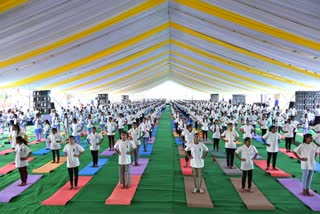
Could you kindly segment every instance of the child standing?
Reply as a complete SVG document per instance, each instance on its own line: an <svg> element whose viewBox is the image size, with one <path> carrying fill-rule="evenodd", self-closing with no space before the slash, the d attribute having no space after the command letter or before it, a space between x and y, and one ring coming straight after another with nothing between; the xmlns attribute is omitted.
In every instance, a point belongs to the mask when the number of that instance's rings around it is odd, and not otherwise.
<svg viewBox="0 0 320 214"><path fill-rule="evenodd" d="M286 153L291 152L291 146L293 139L295 129L293 124L291 123L291 119L288 119L286 124L282 127L282 131L285 133L285 141Z"/></svg>
<svg viewBox="0 0 320 214"><path fill-rule="evenodd" d="M194 180L195 187L192 193L196 193L199 191L203 195L204 191L201 187L203 176L204 159L205 159L208 154L208 149L204 144L199 142L199 134L195 132L194 138L194 142L193 144L189 144L185 149L186 157L187 155L190 160L191 158L191 162L190 164L192 168L192 172Z"/></svg>
<svg viewBox="0 0 320 214"><path fill-rule="evenodd" d="M78 122L76 118L73 119L72 128L72 135L74 138L76 143L79 144L80 144L80 134L82 130L82 128L80 124Z"/></svg>
<svg viewBox="0 0 320 214"><path fill-rule="evenodd" d="M184 140L183 142L184 148L186 148L190 145L194 143L194 136L196 133L193 129L192 124L190 124L186 127L188 128L184 131L183 131L182 135ZM185 168L188 167L189 159L190 161L189 156L191 156L191 151L188 151L186 156L185 159L186 163Z"/></svg>
<svg viewBox="0 0 320 214"><path fill-rule="evenodd" d="M49 150L50 148L50 142L48 136L49 138L51 128L50 124L48 120L45 120L44 126L43 130L46 142L46 149Z"/></svg>
<svg viewBox="0 0 320 214"><path fill-rule="evenodd" d="M276 131L276 127L272 125L270 128L268 133L262 136L263 142L264 140L267 146L267 155L268 153L267 162L267 166L266 170L269 170L270 161L272 156L273 162L272 161L273 170L277 170L276 165L277 156L279 148L278 147L279 141L280 143L281 135L277 132Z"/></svg>
<svg viewBox="0 0 320 214"><path fill-rule="evenodd" d="M87 141L90 146L91 153L93 161L93 163L92 167L98 167L98 151L100 150L100 146L102 143L104 139L102 135L96 132L96 127L93 127L92 129L92 133L87 136Z"/></svg>
<svg viewBox="0 0 320 214"><path fill-rule="evenodd" d="M37 141L40 142L41 140L42 126L42 122L41 115L38 113L37 113L35 118L34 119L34 130L36 137Z"/></svg>
<svg viewBox="0 0 320 214"><path fill-rule="evenodd" d="M251 145L251 138L246 137L244 140L245 145L242 146L237 149L235 153L236 157L241 161L241 165L240 169L241 169L243 173L242 176L242 187L241 191L243 192L247 191L248 192L252 192L251 188L252 184L253 171L254 167L253 160L257 157L258 153L258 152L255 146ZM245 185L247 178L247 174L248 176L248 188L249 189L245 190ZM241 152L241 158L239 155ZM252 155L254 155L253 159L252 156Z"/></svg>
<svg viewBox="0 0 320 214"><path fill-rule="evenodd" d="M221 134L221 136L225 143L226 154L227 158L227 167L232 169L234 168L233 163L234 165L234 155L236 148L236 143L239 138L239 136L237 132L233 129L233 124L231 123L228 124L228 129Z"/></svg>
<svg viewBox="0 0 320 214"><path fill-rule="evenodd" d="M142 132L140 128L139 129L136 122L133 122L133 129L132 127L129 131L129 134L131 137L133 141L136 146L136 149L134 150L133 159L134 157L135 166L139 166L138 159L139 161L139 148L141 144L140 139L141 141L142 136Z"/></svg>
<svg viewBox="0 0 320 214"><path fill-rule="evenodd" d="M110 116L106 125L107 133L109 144L109 150L112 151L114 150L115 138L115 132L117 128L117 124L114 122L112 117Z"/></svg>
<svg viewBox="0 0 320 214"><path fill-rule="evenodd" d="M115 150L119 156L118 162L119 164L119 181L122 186L122 188L128 188L131 184L131 175L130 171L131 157L132 149L135 150L136 146L132 141L128 140L128 133L124 131L122 131L121 135L121 139L119 139L115 145Z"/></svg>
<svg viewBox="0 0 320 214"><path fill-rule="evenodd" d="M204 141L208 141L208 133L209 125L209 121L207 117L208 116L204 116L202 121L201 122L201 128L203 135L203 139Z"/></svg>
<svg viewBox="0 0 320 214"><path fill-rule="evenodd" d="M59 163L60 159L60 155L61 143L63 139L62 135L61 135L58 133L56 128L52 128L52 132L49 136L48 139L50 146L50 148L52 152L53 159L52 163ZM57 162L56 159L56 155L57 157Z"/></svg>
<svg viewBox="0 0 320 214"><path fill-rule="evenodd" d="M213 150L219 151L219 147L220 135L222 131L222 128L219 124L219 123L218 119L215 119L214 125L211 126L210 129L212 131L213 135Z"/></svg>
<svg viewBox="0 0 320 214"><path fill-rule="evenodd" d="M21 182L18 186L25 186L27 183L28 173L27 169L28 163L28 159L31 155L32 153L31 149L27 146L27 142L26 141L22 136L18 136L15 140L16 140L15 153L15 164L16 168L18 168L20 174Z"/></svg>
<svg viewBox="0 0 320 214"><path fill-rule="evenodd" d="M79 158L81 154L85 151L80 145L75 143L75 139L73 136L69 136L69 143L64 147L63 151L67 157L67 165L69 176L70 182L70 186L69 190L76 189L78 188L78 172L79 172L78 168L80 164Z"/></svg>

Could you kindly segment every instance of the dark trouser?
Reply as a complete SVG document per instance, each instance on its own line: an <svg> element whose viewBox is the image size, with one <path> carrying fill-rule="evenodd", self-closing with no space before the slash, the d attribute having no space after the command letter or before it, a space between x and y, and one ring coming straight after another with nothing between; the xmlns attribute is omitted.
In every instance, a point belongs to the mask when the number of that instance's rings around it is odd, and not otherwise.
<svg viewBox="0 0 320 214"><path fill-rule="evenodd" d="M254 129L253 130L255 136L256 134L256 125L252 125Z"/></svg>
<svg viewBox="0 0 320 214"><path fill-rule="evenodd" d="M248 173L248 189L251 189L252 182L253 170L242 170L242 189L245 189L245 185L247 176Z"/></svg>
<svg viewBox="0 0 320 214"><path fill-rule="evenodd" d="M59 149L57 150L52 150L52 153L53 161L56 162L55 160L57 155L57 162L61 161L60 160L60 150Z"/></svg>
<svg viewBox="0 0 320 214"><path fill-rule="evenodd" d="M128 124L128 129L129 131L132 127L132 124Z"/></svg>
<svg viewBox="0 0 320 214"><path fill-rule="evenodd" d="M108 135L109 147L109 149L112 149L114 146L114 140L115 136L113 135Z"/></svg>
<svg viewBox="0 0 320 214"><path fill-rule="evenodd" d="M151 141L152 137L152 128L149 132L149 138Z"/></svg>
<svg viewBox="0 0 320 214"><path fill-rule="evenodd" d="M230 148L226 148L227 164L228 167L233 167L234 159L234 154L236 149Z"/></svg>
<svg viewBox="0 0 320 214"><path fill-rule="evenodd" d="M287 151L291 150L291 146L293 138L287 138L286 136L285 141L285 147Z"/></svg>
<svg viewBox="0 0 320 214"><path fill-rule="evenodd" d="M281 130L279 126L275 126L277 132L280 133Z"/></svg>
<svg viewBox="0 0 320 214"><path fill-rule="evenodd" d="M178 132L178 123L175 123L175 128L177 134Z"/></svg>
<svg viewBox="0 0 320 214"><path fill-rule="evenodd" d="M27 170L27 166L23 167L19 167L18 169L20 174L20 178L22 182L23 183L27 183L28 174Z"/></svg>
<svg viewBox="0 0 320 214"><path fill-rule="evenodd" d="M198 130L198 122L195 122L195 129Z"/></svg>
<svg viewBox="0 0 320 214"><path fill-rule="evenodd" d="M136 144L136 149L134 151L133 156L134 162L137 166L139 159L139 147L141 146L137 145Z"/></svg>
<svg viewBox="0 0 320 214"><path fill-rule="evenodd" d="M191 156L191 151L187 151L187 155L188 154L185 158L185 161L188 162L189 161L189 157L187 156Z"/></svg>
<svg viewBox="0 0 320 214"><path fill-rule="evenodd" d="M292 142L295 143L296 139L296 131L295 133L294 131L293 136Z"/></svg>
<svg viewBox="0 0 320 214"><path fill-rule="evenodd" d="M118 129L119 137L120 139L121 137L121 135L123 131L123 129Z"/></svg>
<svg viewBox="0 0 320 214"><path fill-rule="evenodd" d="M78 167L73 167L75 168L68 168L70 183L71 186L77 186L78 184Z"/></svg>
<svg viewBox="0 0 320 214"><path fill-rule="evenodd" d="M277 168L276 167L277 154L279 153L275 152L267 152L268 155L267 160L267 167L268 169L270 164L271 158L272 156L272 162L273 168Z"/></svg>
<svg viewBox="0 0 320 214"><path fill-rule="evenodd" d="M97 165L98 163L98 150L91 150L92 159L93 161L93 165Z"/></svg>
<svg viewBox="0 0 320 214"><path fill-rule="evenodd" d="M261 129L262 135L260 136L264 136L267 132L267 129Z"/></svg>
<svg viewBox="0 0 320 214"><path fill-rule="evenodd" d="M219 149L219 144L220 138L216 138L212 139L214 140L213 144L214 142L213 149L214 151L216 148L217 152Z"/></svg>
<svg viewBox="0 0 320 214"><path fill-rule="evenodd" d="M227 130L227 126L222 126L223 132Z"/></svg>
<svg viewBox="0 0 320 214"><path fill-rule="evenodd" d="M202 130L203 135L203 139L207 140L208 138L208 131Z"/></svg>

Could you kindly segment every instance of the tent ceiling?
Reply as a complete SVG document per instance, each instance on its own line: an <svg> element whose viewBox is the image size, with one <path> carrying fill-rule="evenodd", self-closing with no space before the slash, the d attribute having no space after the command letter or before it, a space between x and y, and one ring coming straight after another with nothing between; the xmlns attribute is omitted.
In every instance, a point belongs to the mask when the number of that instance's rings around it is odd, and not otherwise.
<svg viewBox="0 0 320 214"><path fill-rule="evenodd" d="M281 0L250 1L240 0L225 1L215 0L124 0L120 1L108 0L8 0L6 4L0 2L0 66L1 84L3 88L49 89L59 91L80 91L92 93L99 93L103 92L119 94L123 93L128 94L140 92L169 80L202 92L215 93L275 92L289 90L314 89L320 78L320 28L319 1L311 0Z"/></svg>

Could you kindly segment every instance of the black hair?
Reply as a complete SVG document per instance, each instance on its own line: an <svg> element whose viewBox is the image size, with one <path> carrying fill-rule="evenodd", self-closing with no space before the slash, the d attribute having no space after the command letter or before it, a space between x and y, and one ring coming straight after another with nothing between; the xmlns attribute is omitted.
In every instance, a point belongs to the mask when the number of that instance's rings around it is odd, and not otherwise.
<svg viewBox="0 0 320 214"><path fill-rule="evenodd" d="M307 138L313 137L312 136L312 134L308 133L304 135L303 138L303 143L306 143Z"/></svg>
<svg viewBox="0 0 320 214"><path fill-rule="evenodd" d="M21 142L27 146L28 146L28 142L21 136L17 136L16 139L17 142Z"/></svg>
<svg viewBox="0 0 320 214"><path fill-rule="evenodd" d="M270 131L274 128L276 127L273 125L269 127L269 131Z"/></svg>
<svg viewBox="0 0 320 214"><path fill-rule="evenodd" d="M251 139L250 137L246 137L244 140L245 143L252 140Z"/></svg>

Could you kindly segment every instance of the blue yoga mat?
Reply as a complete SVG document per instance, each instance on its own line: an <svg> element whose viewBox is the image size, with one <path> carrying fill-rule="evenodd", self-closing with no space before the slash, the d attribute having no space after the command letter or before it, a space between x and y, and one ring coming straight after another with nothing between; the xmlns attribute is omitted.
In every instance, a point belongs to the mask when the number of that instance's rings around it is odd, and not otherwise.
<svg viewBox="0 0 320 214"><path fill-rule="evenodd" d="M182 145L182 141L177 137L175 138L176 142L177 145Z"/></svg>
<svg viewBox="0 0 320 214"><path fill-rule="evenodd" d="M97 173L109 160L108 158L99 158L98 163L98 167L94 168L92 167L93 163L94 162L91 162L84 168L79 172L79 175L93 175Z"/></svg>
<svg viewBox="0 0 320 214"><path fill-rule="evenodd" d="M263 144L264 144L263 140L262 140L261 136L256 135L254 138L255 140Z"/></svg>
<svg viewBox="0 0 320 214"><path fill-rule="evenodd" d="M320 164L317 160L315 163L316 163L315 171L318 172L320 172Z"/></svg>
<svg viewBox="0 0 320 214"><path fill-rule="evenodd" d="M33 152L33 155L44 155L52 151L49 149L44 148L42 149L41 149L37 151Z"/></svg>
<svg viewBox="0 0 320 214"><path fill-rule="evenodd" d="M144 150L143 145L140 145L139 151L139 155L143 156L147 156L151 155L153 147L153 144L148 144L147 146L147 150L145 153Z"/></svg>

